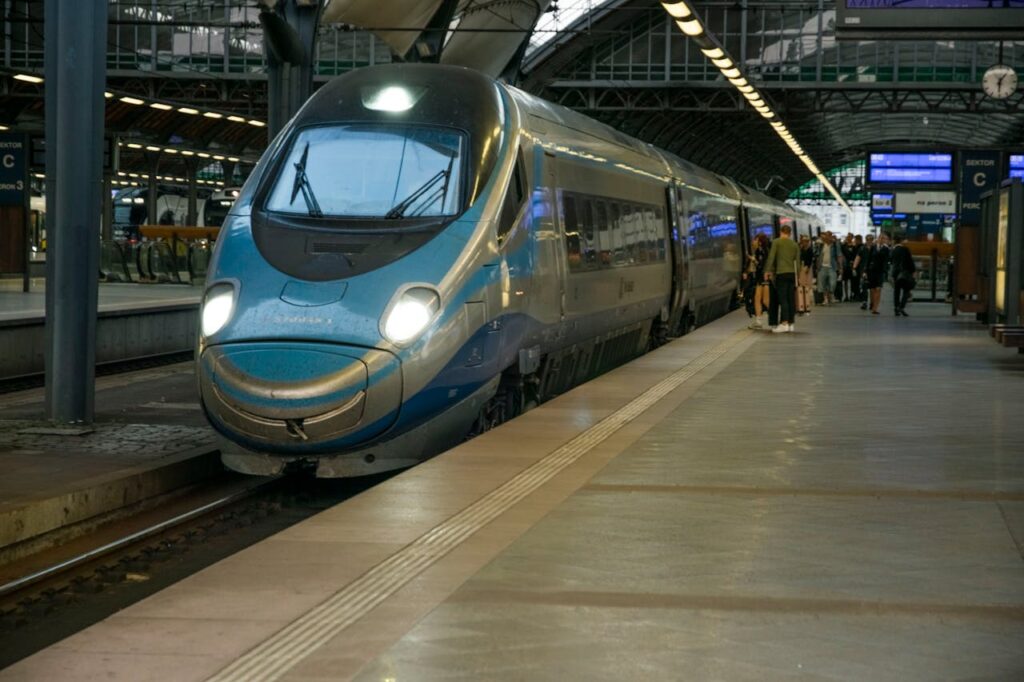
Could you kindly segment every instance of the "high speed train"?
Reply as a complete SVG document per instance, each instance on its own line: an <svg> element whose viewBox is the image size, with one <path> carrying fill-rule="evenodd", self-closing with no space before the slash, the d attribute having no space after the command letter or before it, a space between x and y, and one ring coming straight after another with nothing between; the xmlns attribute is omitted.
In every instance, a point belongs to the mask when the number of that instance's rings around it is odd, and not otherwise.
<svg viewBox="0 0 1024 682"><path fill-rule="evenodd" d="M815 218L574 112L464 68L405 64L364 68L339 77L318 91L271 144L228 213L213 257L202 309L197 374L204 412L222 439L222 460L232 469L265 476L293 467L314 467L319 477L355 476L413 465L686 331L727 312L734 304L749 242L758 231L773 234L784 224L811 234Z"/></svg>

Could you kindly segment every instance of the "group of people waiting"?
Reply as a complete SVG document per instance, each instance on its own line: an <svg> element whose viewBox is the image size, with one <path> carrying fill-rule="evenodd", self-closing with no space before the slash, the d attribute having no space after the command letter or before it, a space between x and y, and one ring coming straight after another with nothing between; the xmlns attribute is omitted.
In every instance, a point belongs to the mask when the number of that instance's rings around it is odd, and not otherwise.
<svg viewBox="0 0 1024 682"><path fill-rule="evenodd" d="M760 232L754 239L743 276L745 301L751 329L770 328L773 333L793 332L796 315L809 315L817 292L821 305L828 306L841 301L861 303L861 309L879 316L882 287L887 277L891 278L894 290L894 312L897 317L908 317L906 310L916 280L914 260L902 237L896 237L894 246L890 247L890 237L884 233L865 237L850 234L841 242L828 230L813 240L805 234L796 243L788 225L782 225L778 239L772 240Z"/></svg>

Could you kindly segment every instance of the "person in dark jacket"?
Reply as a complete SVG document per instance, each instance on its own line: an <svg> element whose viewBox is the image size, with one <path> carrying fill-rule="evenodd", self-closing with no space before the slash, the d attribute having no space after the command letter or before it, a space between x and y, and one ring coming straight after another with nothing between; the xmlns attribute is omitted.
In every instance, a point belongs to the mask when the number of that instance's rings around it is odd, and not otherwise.
<svg viewBox="0 0 1024 682"><path fill-rule="evenodd" d="M878 310L881 298L882 288L887 273L890 252L887 243L887 236L883 233L878 236L874 246L870 244L871 240L869 235L869 249L865 266L865 271L869 293L869 298L866 303L870 305L871 314L880 314ZM862 304L862 309L866 308Z"/></svg>
<svg viewBox="0 0 1024 682"><path fill-rule="evenodd" d="M897 317L902 316L907 317L906 308L916 281L916 266L913 257L902 236L897 236L895 240L895 245L890 256L891 264L891 273L894 290L894 312Z"/></svg>

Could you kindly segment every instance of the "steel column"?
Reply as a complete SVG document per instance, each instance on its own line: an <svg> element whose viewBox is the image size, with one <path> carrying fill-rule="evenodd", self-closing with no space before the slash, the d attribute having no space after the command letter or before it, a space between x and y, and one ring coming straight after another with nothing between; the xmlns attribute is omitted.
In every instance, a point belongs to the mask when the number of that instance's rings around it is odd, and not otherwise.
<svg viewBox="0 0 1024 682"><path fill-rule="evenodd" d="M268 88L268 134L271 139L279 132L312 94L315 47L320 14L321 3L308 0L284 0L275 10L295 33L292 38L297 39L297 45L293 42L279 46L281 54L277 54L269 41L266 47ZM301 47L301 59L288 60L284 58L292 47Z"/></svg>
<svg viewBox="0 0 1024 682"><path fill-rule="evenodd" d="M45 45L47 170L48 174L47 197L52 198L47 260L47 331L46 418L61 423L92 422L94 415L95 354L99 256L99 226L97 218L101 208L107 2L103 0L79 0L75 2L45 0Z"/></svg>

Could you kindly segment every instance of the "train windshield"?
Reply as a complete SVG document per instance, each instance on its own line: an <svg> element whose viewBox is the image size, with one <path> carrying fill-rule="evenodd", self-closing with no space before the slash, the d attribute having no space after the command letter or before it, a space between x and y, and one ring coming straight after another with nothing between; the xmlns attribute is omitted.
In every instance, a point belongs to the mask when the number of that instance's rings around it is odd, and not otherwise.
<svg viewBox="0 0 1024 682"><path fill-rule="evenodd" d="M309 128L301 131L296 138L267 202L267 209L275 212L314 216L383 218L390 219L449 216L458 214L462 205L462 182L466 140L462 133L454 130L426 127L373 124L354 124Z"/></svg>

